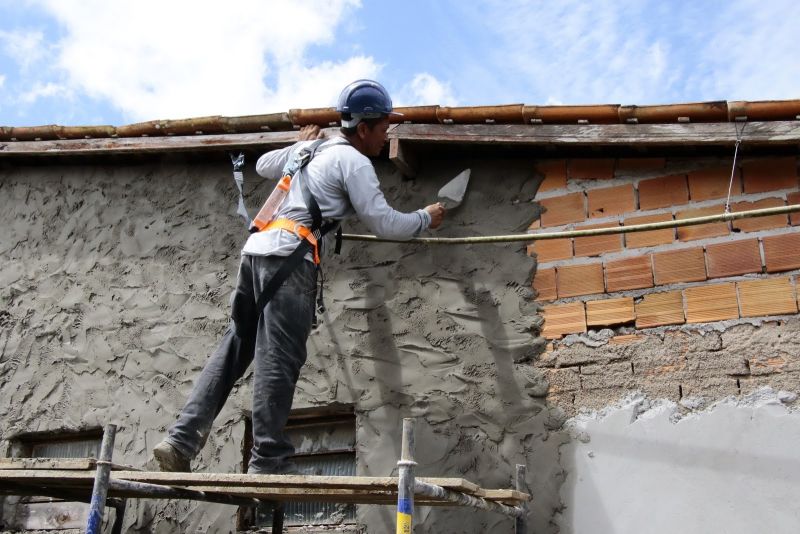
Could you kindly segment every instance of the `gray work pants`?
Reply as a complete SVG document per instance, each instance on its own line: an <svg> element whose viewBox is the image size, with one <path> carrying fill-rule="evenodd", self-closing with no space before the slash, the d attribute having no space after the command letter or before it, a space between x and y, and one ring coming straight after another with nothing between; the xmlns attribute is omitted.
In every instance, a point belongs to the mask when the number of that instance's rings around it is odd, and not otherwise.
<svg viewBox="0 0 800 534"><path fill-rule="evenodd" d="M261 315L255 306L260 292L285 259L280 257L243 255L231 309L231 322L219 346L206 364L190 396L177 421L170 429L166 439L183 454L192 459L201 450L210 432L213 421L221 410L235 383L255 359L252 388L253 394L253 444L248 472L253 473L279 472L286 467L286 458L294 453L294 449L283 433L292 404L295 387L300 370L306 359L306 344L313 322L316 288L316 267L309 261L303 260L277 292Z"/></svg>

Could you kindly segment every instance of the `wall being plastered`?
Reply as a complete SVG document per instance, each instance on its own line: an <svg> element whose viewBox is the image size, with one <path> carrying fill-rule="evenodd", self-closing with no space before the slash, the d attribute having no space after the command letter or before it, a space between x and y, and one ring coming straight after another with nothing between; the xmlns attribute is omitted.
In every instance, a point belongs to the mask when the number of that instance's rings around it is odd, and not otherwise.
<svg viewBox="0 0 800 534"><path fill-rule="evenodd" d="M643 391L654 404L672 399L681 414L699 411L712 402L769 385L792 393L799 388L795 375L799 330L795 317L769 317L732 323L654 328L641 338L618 328L567 336L550 346L538 335L543 317L530 285L537 261L519 244L446 247L347 243L341 257L326 261L326 313L309 341L309 358L298 385L296 408L351 403L356 413L358 475L386 475L396 472L402 417L418 417L417 459L419 475L464 477L486 487L510 487L515 463L526 463L531 493L531 532L600 532L581 518L595 518L588 481L602 494L615 492L632 464L615 464L600 477L589 476L596 465L580 460L592 442L613 450L618 441L601 442L607 418L590 412L563 424L580 410L610 407L633 391ZM157 162L126 164L101 160L92 164L8 167L0 172L0 253L4 260L0 272L0 437L6 441L20 433L119 425L114 459L137 466L148 466L150 451L176 416L206 358L227 325L228 297L235 281L239 250L246 236L242 221L235 217L235 192L225 156L210 165L172 157ZM466 200L434 235L486 235L524 232L541 213L535 198L543 174L529 161L427 161L416 181L405 181L385 162L377 165L390 204L409 211L434 201L437 189L466 166L474 171ZM128 532L232 532L236 509L220 505L132 500L125 519ZM250 407L248 378L234 390L194 468L211 472L241 472L245 419ZM511 532L511 521L493 514L452 508L418 508L419 532ZM639 520L617 523L622 506L648 507L641 479L630 478L627 499L606 509L614 532L650 531ZM361 506L357 516L369 533L394 530L393 507ZM270 185L248 172L248 204L252 209L267 193ZM683 439L698 443L714 438L702 423ZM762 441L744 440L741 453L759 458ZM748 434L761 430L737 418L730 432ZM758 422L764 412L731 403L730 411L743 410ZM611 425L609 432L628 442L625 426ZM671 431L665 425L652 429L656 442ZM650 484L672 482L658 470ZM349 223L347 232L362 233L367 229ZM590 432L574 432L586 420ZM794 423L796 416L788 412L784 422Z"/></svg>
<svg viewBox="0 0 800 534"><path fill-rule="evenodd" d="M153 447L176 416L202 366L227 324L228 297L235 281L239 250L246 236L243 222L235 217L235 196L228 162L221 157L218 164L192 164L174 159L157 163L18 167L0 174L0 211L6 231L0 238L0 253L5 258L0 274L3 330L0 334L0 419L4 441L22 432L98 427L113 421L118 425L115 461L145 467ZM528 363L545 347L532 327L539 321L529 282L535 263L520 244L438 248L413 245L346 243L341 257L326 261L326 313L309 341L310 356L298 385L295 407L353 404L357 417L357 472L364 475L396 474L402 417L418 417L417 458L419 475L464 477L487 487L511 487L515 463L526 463L537 498L532 507L532 526L539 532L555 531L551 522L563 476L557 460L562 414L542 401L548 390L542 372ZM531 203L538 181L529 165L509 163L499 175L495 164L472 162L472 181L465 204L447 218L438 236L524 232L536 214ZM132 500L125 522L130 532L228 532L234 528L235 508L205 504ZM234 390L194 468L198 471L241 472L244 418L250 408L248 380ZM435 201L436 190L468 164L442 162L429 166L415 182L406 182L387 164L379 164L389 203L407 211ZM511 529L511 520L494 514L445 508L417 510L422 530L441 532L490 532ZM358 516L370 533L394 530L393 507L360 506ZM268 192L268 184L248 173L251 208ZM365 232L364 228L347 224L346 231Z"/></svg>

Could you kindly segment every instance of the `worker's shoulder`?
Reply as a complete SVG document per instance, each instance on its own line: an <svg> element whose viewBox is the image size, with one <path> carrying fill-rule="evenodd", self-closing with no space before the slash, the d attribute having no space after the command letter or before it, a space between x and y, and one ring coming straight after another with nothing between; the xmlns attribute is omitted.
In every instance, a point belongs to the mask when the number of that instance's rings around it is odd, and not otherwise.
<svg viewBox="0 0 800 534"><path fill-rule="evenodd" d="M323 144L321 148L324 149L319 154L325 154L330 158L335 160L343 165L351 167L361 167L365 165L371 165L370 159L364 155L347 142L339 141Z"/></svg>

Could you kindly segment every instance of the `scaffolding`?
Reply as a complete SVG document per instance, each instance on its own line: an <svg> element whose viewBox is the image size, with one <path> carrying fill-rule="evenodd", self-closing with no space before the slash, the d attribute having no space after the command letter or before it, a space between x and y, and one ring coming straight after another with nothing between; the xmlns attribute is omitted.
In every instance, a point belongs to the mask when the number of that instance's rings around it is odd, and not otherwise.
<svg viewBox="0 0 800 534"><path fill-rule="evenodd" d="M397 534L412 533L414 506L462 506L499 513L514 518L514 534L526 533L528 504L531 498L525 490L525 465L516 465L515 489L485 489L463 478L416 478L414 471L414 419L403 419L401 458L398 462L398 477L223 474L215 473L175 473L140 471L111 462L117 426L108 424L104 429L99 459L0 459L0 495L40 496L89 503L86 534L100 534L106 507L116 510L110 533L121 534L127 499L132 498L193 500L247 507L271 503L275 506L272 523L272 534L283 533L283 503L294 501L308 501L397 506Z"/></svg>

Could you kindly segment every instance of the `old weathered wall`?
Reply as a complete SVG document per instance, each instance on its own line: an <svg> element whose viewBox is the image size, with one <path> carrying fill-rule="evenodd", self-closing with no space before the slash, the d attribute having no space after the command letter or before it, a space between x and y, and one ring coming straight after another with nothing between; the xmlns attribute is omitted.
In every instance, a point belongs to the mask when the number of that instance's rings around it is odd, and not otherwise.
<svg viewBox="0 0 800 534"><path fill-rule="evenodd" d="M544 336L551 341L545 355L535 365L547 369L551 385L548 399L572 413L583 407L600 408L636 389L658 398L678 399L701 392L714 398L753 391L763 385L796 390L800 383L796 337L798 332L796 279L800 268L800 219L796 214L771 216L645 232L536 242L528 251L539 260L534 282L538 301L543 304ZM626 226L723 213L729 193L731 212L795 204L800 200L797 157L743 157L734 169L730 160L710 158L582 159L541 161L536 165L545 178L537 197L545 211L530 231Z"/></svg>
<svg viewBox="0 0 800 534"><path fill-rule="evenodd" d="M0 236L2 319L0 338L0 414L3 440L22 432L84 428L114 422L119 425L115 459L141 467L180 408L209 352L226 326L228 298L237 274L238 252L246 236L242 222L236 218L229 166L222 156L218 165L191 164L177 160L129 165L110 164L11 168L0 176L0 211L6 231ZM545 345L532 328L537 319L529 283L534 262L520 245L444 248L346 243L342 257L327 262L327 313L309 341L310 357L299 384L296 406L317 406L336 402L353 404L358 418L358 473L382 476L396 471L402 417L418 416L418 474L465 477L488 487L510 487L515 463L527 463L537 497L531 512L536 531L553 531L550 519L559 505L558 489L563 479L557 458L561 417L541 400L548 390L540 371L528 364ZM538 181L529 165L508 164L500 175L495 164L472 162L473 178L466 203L449 217L438 235L463 235L520 232L527 228L535 214L530 205ZM130 532L229 531L234 527L233 507L139 501L129 509L127 521ZM224 408L195 469L240 473L245 414L250 405L247 380ZM469 163L432 163L415 182L405 182L386 163L380 166L387 195L391 204L408 211L434 201L437 189ZM510 520L489 513L420 508L426 531L481 532L510 528ZM358 517L371 533L393 530L394 511L391 507L361 506ZM262 183L248 199L251 206L268 191ZM366 231L350 224L347 231Z"/></svg>
<svg viewBox="0 0 800 534"><path fill-rule="evenodd" d="M571 436L560 449L560 463L568 475L560 493L564 507L555 518L561 532L715 532L746 533L755 531L790 532L796 530L799 468L792 447L800 427L796 396L800 388L800 335L796 287L800 263L800 219L794 214L639 233L536 242L528 251L539 260L534 285L543 308L543 335L551 341L533 365L546 370L549 386L547 401L576 416L565 423ZM797 203L800 198L796 157L746 157L732 170L730 160L706 158L591 159L551 160L536 164L545 179L537 195L545 212L532 226L532 232L638 224L722 213L729 189L732 212Z"/></svg>
<svg viewBox="0 0 800 534"><path fill-rule="evenodd" d="M798 387L797 362L800 321L795 314L738 317L742 283L760 279L787 279L794 291L795 270L738 274L703 281L673 282L607 292L605 263L701 246L704 264L710 247L747 238L756 241L797 234L787 218L786 225L683 241L674 233L669 243L627 250L624 238L616 245L571 242L548 259L541 248L511 244L449 247L345 243L343 255L326 262L326 313L309 341L310 355L298 385L296 408L351 403L357 415L358 474L384 475L396 472L402 417L418 416L418 474L465 477L487 487L509 487L515 463L528 464L532 532L588 532L582 520L593 490L612 493L636 464L612 465L601 478L585 477L595 464L575 460L591 451L585 441L601 443L603 430L629 441L626 428L606 424L602 414L586 412L564 426L566 419L585 408L602 409L639 390L655 403L674 401L680 414L699 411L716 401L772 385L791 410ZM142 467L182 405L202 365L227 324L228 301L246 231L235 215L235 197L227 155L207 164L171 156L155 162L100 161L74 165L6 166L0 173L0 258L0 437L5 443L19 433L119 425L115 460ZM539 196L547 211L538 226L563 228L594 223L586 210L579 224L547 219L562 212L546 200L578 193L584 210L592 198L618 198L589 192L630 184L634 211L640 211L641 183L706 163L660 160L658 169L611 161L609 177L568 176L593 162L426 161L416 181L405 181L384 161L378 166L389 203L407 211L432 202L439 187L467 166L474 172L466 200L434 235L486 235L525 232L540 215ZM195 503L132 501L125 519L129 532L231 532L235 525L235 508ZM241 473L245 422L250 393L247 377L234 391L194 469ZM419 508L420 532L510 532L512 522L494 514L449 508ZM721 283L734 284L738 318L710 322L689 322L683 308L685 290ZM664 292L681 294L680 324L637 324L637 311L647 296ZM588 325L589 301L624 299L624 321ZM393 507L361 506L357 517L369 532L392 531ZM560 268L600 264L600 278L577 277L579 293L561 293ZM249 206L254 207L270 188L250 172ZM751 420L732 418L731 432L750 435L763 412L755 411ZM565 305L580 309L561 332L551 312ZM701 443L714 437L700 425L684 439ZM785 188L754 195L789 200L795 191ZM618 532L648 531L640 522L613 525ZM631 477L625 490L634 498L647 488ZM758 439L744 443L741 453L759 458ZM654 430L657 440L670 432L665 425ZM346 232L365 233L366 229L349 223ZM539 335L539 326L543 323L550 345ZM656 447L648 457L668 458ZM614 217L605 206L602 225ZM654 212L674 216L672 206ZM553 178L563 165L563 183ZM552 288L541 283L552 272ZM575 432L582 423L593 432Z"/></svg>

